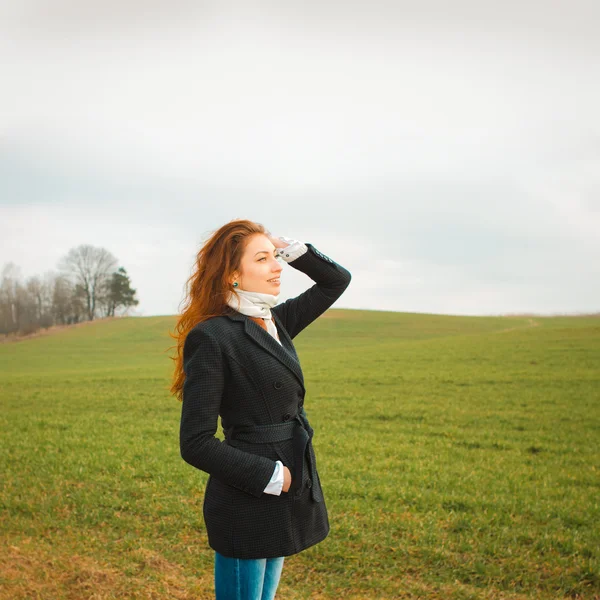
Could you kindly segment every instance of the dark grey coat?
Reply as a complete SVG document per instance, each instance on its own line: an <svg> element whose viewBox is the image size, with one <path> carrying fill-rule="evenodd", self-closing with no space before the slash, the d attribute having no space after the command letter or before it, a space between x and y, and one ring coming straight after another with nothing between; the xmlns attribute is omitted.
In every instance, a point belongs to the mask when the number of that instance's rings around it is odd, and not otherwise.
<svg viewBox="0 0 600 600"><path fill-rule="evenodd" d="M183 355L185 378L180 428L180 449L182 458L191 465L209 474L204 497L203 512L210 547L225 556L241 558L270 558L295 554L323 540L329 533L328 517L319 477L311 481L309 469L305 459L301 486L294 480L297 491L282 492L280 496L264 493L278 459L289 468L294 479L292 439L261 445L235 439L219 440L216 436L219 415L225 432L234 425L263 425L281 423L293 419L304 405L305 389L302 371L292 339L331 306L350 284L352 274L307 243L308 251L288 264L309 276L316 283L303 293L274 307L272 312L282 345L250 318L232 309L226 314L197 324L189 333L184 344ZM309 443L312 458L315 452Z"/></svg>

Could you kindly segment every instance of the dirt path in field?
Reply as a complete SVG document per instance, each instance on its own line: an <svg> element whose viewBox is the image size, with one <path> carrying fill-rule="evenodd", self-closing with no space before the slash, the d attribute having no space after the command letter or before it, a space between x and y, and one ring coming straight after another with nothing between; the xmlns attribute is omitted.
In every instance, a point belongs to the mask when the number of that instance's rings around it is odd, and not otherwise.
<svg viewBox="0 0 600 600"><path fill-rule="evenodd" d="M68 329L83 327L100 322L104 322L114 320L121 317L104 317L102 318L98 318L91 321L83 321L78 323L66 325L55 325L48 328L42 329L30 334L20 336L12 334L4 335L0 335L0 344L5 343L17 342L34 338L53 334Z"/></svg>
<svg viewBox="0 0 600 600"><path fill-rule="evenodd" d="M517 326L504 329L493 332L495 333L499 333L529 328L538 326L541 324L538 322L531 318L528 319L528 324L524 326Z"/></svg>

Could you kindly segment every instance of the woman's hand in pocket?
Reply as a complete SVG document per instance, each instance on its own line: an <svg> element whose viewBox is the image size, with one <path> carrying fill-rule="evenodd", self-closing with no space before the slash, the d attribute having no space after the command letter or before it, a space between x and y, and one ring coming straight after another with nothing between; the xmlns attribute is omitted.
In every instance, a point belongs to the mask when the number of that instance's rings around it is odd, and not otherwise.
<svg viewBox="0 0 600 600"><path fill-rule="evenodd" d="M282 491L287 492L290 488L292 480L290 470L284 465L283 470L284 468L284 481Z"/></svg>

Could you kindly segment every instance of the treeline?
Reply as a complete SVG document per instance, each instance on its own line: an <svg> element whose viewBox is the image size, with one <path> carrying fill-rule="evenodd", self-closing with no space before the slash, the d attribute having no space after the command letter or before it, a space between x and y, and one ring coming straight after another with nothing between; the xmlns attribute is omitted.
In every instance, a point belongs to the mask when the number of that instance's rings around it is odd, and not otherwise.
<svg viewBox="0 0 600 600"><path fill-rule="evenodd" d="M0 335L26 335L56 325L67 325L112 316L122 316L130 307L138 305L139 301L135 298L136 290L131 288L131 283L124 267L118 267L117 259L105 249L87 245L82 245L71 250L59 261L58 272L49 272L42 276L33 276L22 282L18 266L10 262L3 267L0 285Z"/></svg>

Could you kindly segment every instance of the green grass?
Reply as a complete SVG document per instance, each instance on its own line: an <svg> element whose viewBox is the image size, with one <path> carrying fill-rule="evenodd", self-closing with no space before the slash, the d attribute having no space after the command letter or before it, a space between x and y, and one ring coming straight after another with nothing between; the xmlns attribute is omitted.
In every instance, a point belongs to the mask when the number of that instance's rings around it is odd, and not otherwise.
<svg viewBox="0 0 600 600"><path fill-rule="evenodd" d="M324 598L541 599L600 598L600 319L591 317L466 317L332 309L295 339L307 385L305 408L315 432L314 444L331 523L331 534L322 543L286 559L278 596L285 599ZM212 550L208 547L202 517L203 490L208 475L187 465L179 456L179 403L169 395L173 317L118 319L94 323L19 342L0 345L0 388L2 429L0 599L171 598L187 600L213 597Z"/></svg>

